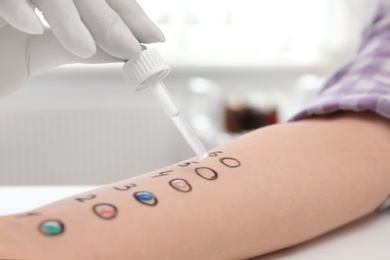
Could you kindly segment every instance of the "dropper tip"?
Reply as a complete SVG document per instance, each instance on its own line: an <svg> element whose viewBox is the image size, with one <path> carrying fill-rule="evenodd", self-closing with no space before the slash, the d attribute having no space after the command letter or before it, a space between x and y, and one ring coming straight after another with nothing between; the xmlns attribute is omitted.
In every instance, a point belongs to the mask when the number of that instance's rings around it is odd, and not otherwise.
<svg viewBox="0 0 390 260"><path fill-rule="evenodd" d="M202 160L208 157L209 156L208 152L206 152L204 153L199 155L200 160Z"/></svg>

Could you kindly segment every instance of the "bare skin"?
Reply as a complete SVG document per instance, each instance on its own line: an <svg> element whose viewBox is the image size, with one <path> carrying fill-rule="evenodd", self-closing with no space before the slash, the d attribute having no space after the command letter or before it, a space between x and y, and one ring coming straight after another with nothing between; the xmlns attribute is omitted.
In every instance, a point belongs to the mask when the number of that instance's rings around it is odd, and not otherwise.
<svg viewBox="0 0 390 260"><path fill-rule="evenodd" d="M369 113L341 113L336 115L271 126L257 130L210 152L210 157L201 161L195 158L127 180L53 203L29 213L2 217L0 221L0 258L51 259L247 259L306 241L373 212L390 194L390 121ZM65 226L62 233L50 236L39 231L41 222L52 219L59 220ZM104 218L93 210L102 203L111 205L117 210L116 215ZM134 194L141 191L150 192L151 200L137 199ZM170 182L176 179L185 179L175 186Z"/></svg>

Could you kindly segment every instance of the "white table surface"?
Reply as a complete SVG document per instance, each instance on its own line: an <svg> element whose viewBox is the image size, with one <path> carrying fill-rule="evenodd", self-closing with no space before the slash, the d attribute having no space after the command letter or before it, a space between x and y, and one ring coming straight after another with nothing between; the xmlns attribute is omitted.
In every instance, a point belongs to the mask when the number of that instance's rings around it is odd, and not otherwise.
<svg viewBox="0 0 390 260"><path fill-rule="evenodd" d="M255 258L259 260L354 260L390 260L390 212L374 215L365 218L306 243L274 253L264 256ZM80 193L98 187L96 186L14 186L10 187L4 186L0 186L0 215L16 213L33 209L56 200Z"/></svg>

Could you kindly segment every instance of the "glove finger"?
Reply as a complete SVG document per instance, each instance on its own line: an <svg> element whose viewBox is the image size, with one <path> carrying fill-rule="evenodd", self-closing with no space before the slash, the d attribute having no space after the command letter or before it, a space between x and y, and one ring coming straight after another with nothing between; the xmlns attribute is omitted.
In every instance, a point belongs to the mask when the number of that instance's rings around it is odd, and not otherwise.
<svg viewBox="0 0 390 260"><path fill-rule="evenodd" d="M31 34L43 34L44 27L39 18L36 14L34 8L28 0L0 0L0 15L4 20L15 28L21 31Z"/></svg>
<svg viewBox="0 0 390 260"><path fill-rule="evenodd" d="M69 52L64 47L59 41L52 31L47 29L43 35L35 36L30 36L28 52L28 58L29 56L28 64L29 78L33 77L33 76L50 70L58 66L66 64L77 63L86 63L90 64L103 63L122 62L122 60L111 56L99 48L97 48L94 55L88 58L82 58Z"/></svg>
<svg viewBox="0 0 390 260"><path fill-rule="evenodd" d="M26 48L29 34L27 34L19 30L8 24L7 24L0 29L1 38L0 43L0 98L14 92L22 86L24 85L28 77L28 73L26 67Z"/></svg>
<svg viewBox="0 0 390 260"><path fill-rule="evenodd" d="M130 29L139 42L145 43L164 42L165 40L165 36L159 28L146 14L140 5L134 0L106 0L110 7L117 12L117 13L125 23Z"/></svg>
<svg viewBox="0 0 390 260"><path fill-rule="evenodd" d="M141 50L139 43L125 23L121 19L117 13L103 0L75 0L74 2L78 9L84 23L94 38L97 45L106 52L113 56L124 59L131 59L137 57Z"/></svg>
<svg viewBox="0 0 390 260"><path fill-rule="evenodd" d="M70 52L76 55L84 58L92 56L96 51L96 45L90 33L81 20L77 9L72 0L31 0L42 13L54 34L65 48Z"/></svg>
<svg viewBox="0 0 390 260"><path fill-rule="evenodd" d="M6 20L4 20L0 15L0 28L4 27L7 23Z"/></svg>

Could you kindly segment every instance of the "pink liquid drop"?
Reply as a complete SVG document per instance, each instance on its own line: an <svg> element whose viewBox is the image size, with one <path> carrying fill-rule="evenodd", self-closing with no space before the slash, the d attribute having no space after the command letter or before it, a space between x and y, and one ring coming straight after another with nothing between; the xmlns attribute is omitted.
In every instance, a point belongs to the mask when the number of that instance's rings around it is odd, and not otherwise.
<svg viewBox="0 0 390 260"><path fill-rule="evenodd" d="M99 214L102 218L109 219L114 218L116 215L117 214L116 209L111 206L107 205L99 205L96 210L97 214Z"/></svg>
<svg viewBox="0 0 390 260"><path fill-rule="evenodd" d="M184 192L188 192L192 189L188 182L182 179L176 179L170 182L171 186L177 190Z"/></svg>

